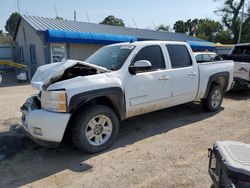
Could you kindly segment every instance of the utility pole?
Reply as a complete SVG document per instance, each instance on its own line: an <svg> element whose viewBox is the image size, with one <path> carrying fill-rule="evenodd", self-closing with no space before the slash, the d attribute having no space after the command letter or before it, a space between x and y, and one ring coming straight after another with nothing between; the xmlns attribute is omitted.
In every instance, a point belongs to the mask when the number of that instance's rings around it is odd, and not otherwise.
<svg viewBox="0 0 250 188"><path fill-rule="evenodd" d="M240 43L241 39L242 32L242 28L244 19L244 13L245 1L242 8L241 20L239 34L238 39L238 43Z"/></svg>
<svg viewBox="0 0 250 188"><path fill-rule="evenodd" d="M20 11L19 0L17 0L18 13L20 14Z"/></svg>
<svg viewBox="0 0 250 188"><path fill-rule="evenodd" d="M76 21L76 11L74 11L74 21Z"/></svg>

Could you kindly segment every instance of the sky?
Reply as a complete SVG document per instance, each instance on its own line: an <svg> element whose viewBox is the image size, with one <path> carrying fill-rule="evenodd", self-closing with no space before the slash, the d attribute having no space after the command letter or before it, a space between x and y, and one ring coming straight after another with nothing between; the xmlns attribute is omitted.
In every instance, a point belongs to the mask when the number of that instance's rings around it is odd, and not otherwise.
<svg viewBox="0 0 250 188"><path fill-rule="evenodd" d="M56 15L69 20L74 20L74 12L75 10L77 15L76 17L77 21L88 21L87 16L88 15L90 22L94 23L98 23L104 19L107 15L113 15L124 20L126 26L151 29L161 24L172 26L177 20L184 20L196 18L209 18L217 20L221 19L213 12L220 6L220 3L213 0L121 0L88 0L90 1L80 0L0 0L0 30L5 30L4 28L6 21L12 12L18 12L17 1L19 1L20 13L23 14L35 16L49 17L54 18Z"/></svg>

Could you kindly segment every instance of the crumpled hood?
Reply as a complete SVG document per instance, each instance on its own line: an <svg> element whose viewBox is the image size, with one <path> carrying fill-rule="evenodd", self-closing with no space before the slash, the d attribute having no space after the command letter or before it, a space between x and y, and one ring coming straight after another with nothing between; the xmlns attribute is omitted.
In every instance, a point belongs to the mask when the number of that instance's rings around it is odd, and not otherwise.
<svg viewBox="0 0 250 188"><path fill-rule="evenodd" d="M63 62L53 63L46 65L40 66L35 73L31 81L31 84L34 89L43 90L49 86L51 82L57 78L62 76L64 74L65 70L74 66L77 64L85 65L86 66L96 69L98 73L106 72L110 72L107 69L102 67L85 62L76 60L67 60Z"/></svg>

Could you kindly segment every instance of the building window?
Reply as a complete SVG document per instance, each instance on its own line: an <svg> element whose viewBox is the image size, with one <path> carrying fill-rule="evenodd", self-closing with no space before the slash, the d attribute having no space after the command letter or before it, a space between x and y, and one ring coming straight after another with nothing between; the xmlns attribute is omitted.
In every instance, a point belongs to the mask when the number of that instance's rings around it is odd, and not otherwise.
<svg viewBox="0 0 250 188"><path fill-rule="evenodd" d="M19 47L19 59L22 64L24 62L24 58L23 47Z"/></svg>
<svg viewBox="0 0 250 188"><path fill-rule="evenodd" d="M53 63L57 62L61 62L65 60L66 58L67 60L66 53L66 48L65 44L51 44L51 62Z"/></svg>
<svg viewBox="0 0 250 188"><path fill-rule="evenodd" d="M26 35L24 27L22 28L23 32L24 41L25 43L25 47L27 47L27 42Z"/></svg>
<svg viewBox="0 0 250 188"><path fill-rule="evenodd" d="M32 43L29 47L30 53L30 57L31 63L35 64L36 62L36 54L35 45L33 44Z"/></svg>

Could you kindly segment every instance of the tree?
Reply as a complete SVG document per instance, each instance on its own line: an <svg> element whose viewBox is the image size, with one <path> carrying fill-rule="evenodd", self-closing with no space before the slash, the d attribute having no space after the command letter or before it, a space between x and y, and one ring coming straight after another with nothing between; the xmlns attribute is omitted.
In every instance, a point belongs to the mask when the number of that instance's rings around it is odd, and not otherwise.
<svg viewBox="0 0 250 188"><path fill-rule="evenodd" d="M214 42L218 43L218 42L222 44L230 44L234 43L232 41L232 36L230 31L228 30L224 30L216 34L216 36L214 36Z"/></svg>
<svg viewBox="0 0 250 188"><path fill-rule="evenodd" d="M169 33L170 29L170 26L166 26L162 24L160 25L155 29L158 31L168 31Z"/></svg>
<svg viewBox="0 0 250 188"><path fill-rule="evenodd" d="M100 24L111 25L116 26L120 26L124 27L125 25L123 20L115 17L112 15L111 15L107 17L101 22L100 23Z"/></svg>
<svg viewBox="0 0 250 188"><path fill-rule="evenodd" d="M175 32L180 33L187 33L192 36L195 34L195 30L199 21L200 20L196 19L193 20L190 19L186 21L180 20L179 20L174 24L173 28Z"/></svg>
<svg viewBox="0 0 250 188"><path fill-rule="evenodd" d="M178 33L186 33L187 31L185 24L185 22L181 20L180 20L176 21L176 22L173 27L174 31Z"/></svg>
<svg viewBox="0 0 250 188"><path fill-rule="evenodd" d="M55 20L56 19L59 20L63 20L63 17L56 16Z"/></svg>
<svg viewBox="0 0 250 188"><path fill-rule="evenodd" d="M199 22L197 26L196 32L196 36L205 40L213 42L219 42L215 39L217 39L217 35L223 31L223 27L220 22L208 19L201 19L203 20L199 20Z"/></svg>
<svg viewBox="0 0 250 188"><path fill-rule="evenodd" d="M17 28L17 25L20 18L20 14L16 12L14 13L12 13L6 22L5 28L7 32L8 31L11 36L13 37Z"/></svg>
<svg viewBox="0 0 250 188"><path fill-rule="evenodd" d="M188 35L198 37L198 38L213 42L228 43L232 43L230 31L224 29L223 25L219 22L214 20L208 19L189 19L186 21L181 20L177 21L174 25L174 28L175 32L183 33L187 33Z"/></svg>
<svg viewBox="0 0 250 188"><path fill-rule="evenodd" d="M239 35L241 19L242 12L241 12L244 5L245 4L246 5L247 0L222 0L224 1L224 5L222 7L215 11L217 13L222 17L222 22L229 30L232 34L233 42L236 43L237 43ZM244 39L240 42L248 42L243 40L249 37L246 36L249 35L249 29L248 31L250 20L250 7L248 6L249 7L245 7L245 9L247 12L247 14L245 14L245 19L243 20L242 29L242 39ZM215 0L218 1L222 1L220 0Z"/></svg>

